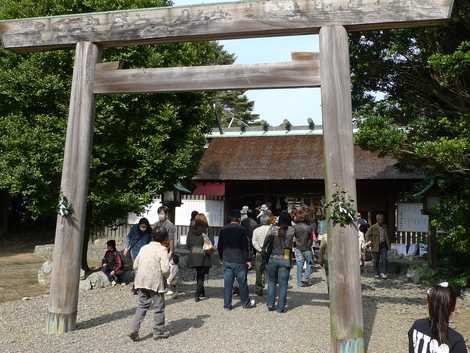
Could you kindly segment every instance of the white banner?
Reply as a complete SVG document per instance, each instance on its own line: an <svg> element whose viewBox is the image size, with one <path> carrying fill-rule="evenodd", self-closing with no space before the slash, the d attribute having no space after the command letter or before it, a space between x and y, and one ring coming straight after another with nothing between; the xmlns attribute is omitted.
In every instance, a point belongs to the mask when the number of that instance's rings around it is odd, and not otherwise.
<svg viewBox="0 0 470 353"><path fill-rule="evenodd" d="M398 231L403 232L428 232L429 222L429 217L422 214L423 204L421 203L398 203Z"/></svg>

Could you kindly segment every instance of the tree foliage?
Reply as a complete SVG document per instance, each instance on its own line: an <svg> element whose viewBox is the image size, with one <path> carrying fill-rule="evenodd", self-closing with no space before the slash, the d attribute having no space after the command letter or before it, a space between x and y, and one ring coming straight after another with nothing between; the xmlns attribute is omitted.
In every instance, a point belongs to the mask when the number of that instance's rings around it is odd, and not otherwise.
<svg viewBox="0 0 470 353"><path fill-rule="evenodd" d="M217 107L221 125L223 127L228 127L232 122L232 127L236 126L240 127L242 125L247 126L256 124L259 117L258 115L253 113L254 102L249 100L241 91L233 90L219 93L217 97Z"/></svg>
<svg viewBox="0 0 470 353"><path fill-rule="evenodd" d="M455 259L470 259L470 219L467 215L470 208L470 24L470 1L456 0L451 20L442 26L412 29L388 30L351 34L351 59L353 74L353 101L355 118L360 129L355 140L364 148L396 157L401 167L420 170L426 177L434 179L443 197L432 216L434 226L445 231L445 235L439 236L442 253Z"/></svg>
<svg viewBox="0 0 470 353"><path fill-rule="evenodd" d="M91 219L94 224L108 224L131 211L140 211L156 193L172 186L177 179L189 179L194 175L205 144L204 136L215 124L214 93L196 93L123 95L101 96L97 98L94 140L91 168L89 204L92 211ZM55 213L58 200L73 62L73 49L31 54L20 54L0 49L0 188L16 195L21 195L31 218ZM123 61L127 68L189 66L232 63L234 58L215 43L200 42L169 44L147 45L105 50L103 61ZM8 0L0 2L0 19L42 16L172 5L168 0L81 0L76 1L54 0ZM235 101L244 97L239 94L228 101Z"/></svg>

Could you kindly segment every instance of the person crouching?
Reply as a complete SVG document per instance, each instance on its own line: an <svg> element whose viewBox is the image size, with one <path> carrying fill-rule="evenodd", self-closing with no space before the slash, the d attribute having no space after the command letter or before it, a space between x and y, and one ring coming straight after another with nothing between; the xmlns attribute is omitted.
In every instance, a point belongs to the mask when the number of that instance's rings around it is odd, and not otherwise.
<svg viewBox="0 0 470 353"><path fill-rule="evenodd" d="M148 244L142 247L134 262L134 269L136 273L135 281L134 285L137 292L137 307L135 315L132 322L132 329L129 336L133 341L137 341L139 337L139 330L148 310L152 308L154 311L154 317L153 336L155 340L168 338L170 333L164 330L165 322L165 301L164 296L165 290L165 282L170 270L168 253L168 249L161 244L169 237L164 227L156 227L152 233L152 241Z"/></svg>
<svg viewBox="0 0 470 353"><path fill-rule="evenodd" d="M114 287L119 280L119 277L122 272L123 267L123 263L121 255L116 248L116 244L115 240L109 240L107 243L107 250L102 260L102 272L105 273L108 278L111 282Z"/></svg>

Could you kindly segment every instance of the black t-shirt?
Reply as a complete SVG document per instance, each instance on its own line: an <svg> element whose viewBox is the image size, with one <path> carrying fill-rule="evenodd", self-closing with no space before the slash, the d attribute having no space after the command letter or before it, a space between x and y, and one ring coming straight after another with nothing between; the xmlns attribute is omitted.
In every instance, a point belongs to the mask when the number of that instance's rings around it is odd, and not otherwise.
<svg viewBox="0 0 470 353"><path fill-rule="evenodd" d="M438 341L436 339L432 339L431 324L429 319L421 319L416 321L408 332L409 344L409 353L468 353L463 336L453 329L449 328L448 333L448 343L439 345Z"/></svg>

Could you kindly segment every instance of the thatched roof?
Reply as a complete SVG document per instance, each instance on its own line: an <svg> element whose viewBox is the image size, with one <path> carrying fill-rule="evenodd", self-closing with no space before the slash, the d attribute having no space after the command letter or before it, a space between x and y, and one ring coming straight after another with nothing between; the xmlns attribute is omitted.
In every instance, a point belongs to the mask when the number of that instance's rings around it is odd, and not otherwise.
<svg viewBox="0 0 470 353"><path fill-rule="evenodd" d="M218 137L212 139L201 161L198 174L194 179L198 180L217 181L242 180L322 180L324 167L323 158L323 137L319 135L296 135L292 136L260 136L238 137ZM401 172L395 167L396 161L389 157L382 158L375 154L355 146L354 150L356 179L417 179L422 177L417 173L407 173Z"/></svg>

